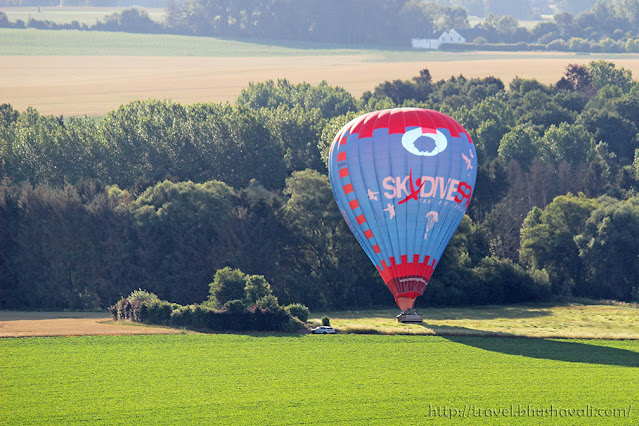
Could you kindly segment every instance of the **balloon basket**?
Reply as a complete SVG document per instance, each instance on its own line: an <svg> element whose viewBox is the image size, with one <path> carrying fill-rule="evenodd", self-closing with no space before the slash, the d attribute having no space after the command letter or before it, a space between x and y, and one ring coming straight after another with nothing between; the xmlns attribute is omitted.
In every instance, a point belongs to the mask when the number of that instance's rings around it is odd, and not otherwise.
<svg viewBox="0 0 639 426"><path fill-rule="evenodd" d="M398 322L403 323L419 323L423 322L423 314L419 313L412 309L407 310L402 312L396 317Z"/></svg>

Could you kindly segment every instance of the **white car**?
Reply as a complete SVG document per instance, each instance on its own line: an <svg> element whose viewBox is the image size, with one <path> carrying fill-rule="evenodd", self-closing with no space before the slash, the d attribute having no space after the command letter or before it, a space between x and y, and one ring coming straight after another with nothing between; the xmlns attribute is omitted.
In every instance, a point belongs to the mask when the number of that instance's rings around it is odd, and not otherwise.
<svg viewBox="0 0 639 426"><path fill-rule="evenodd" d="M311 329L311 333L314 334L333 334L336 332L335 331L332 327L328 326L320 326L315 328Z"/></svg>

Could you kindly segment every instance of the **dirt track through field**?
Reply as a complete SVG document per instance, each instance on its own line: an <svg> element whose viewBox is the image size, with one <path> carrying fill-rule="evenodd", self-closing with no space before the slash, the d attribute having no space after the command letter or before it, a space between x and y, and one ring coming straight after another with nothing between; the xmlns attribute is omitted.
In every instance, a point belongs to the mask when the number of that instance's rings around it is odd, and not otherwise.
<svg viewBox="0 0 639 426"><path fill-rule="evenodd" d="M127 323L121 325L113 322L107 313L97 312L26 312L0 311L0 338L5 337L67 336L106 335L155 334L173 334L180 333L180 330L159 327L145 326Z"/></svg>
<svg viewBox="0 0 639 426"><path fill-rule="evenodd" d="M246 57L234 58L204 57L137 57L95 56L0 56L0 103L9 103L21 111L32 105L41 113L70 116L85 115L101 115L135 99L171 99L182 103L234 101L241 90L250 82L281 78L286 78L295 83L304 82L316 84L324 80L333 85L342 86L356 96L384 81L398 79L410 79L424 68L428 68L435 80L461 74L467 77L497 76L507 84L515 77L535 78L544 83L557 82L569 63L587 63L593 58L519 58L505 53L497 59L478 59L459 61L421 62L376 62L374 57L365 55L343 56ZM631 70L639 76L639 59L622 59L614 62Z"/></svg>

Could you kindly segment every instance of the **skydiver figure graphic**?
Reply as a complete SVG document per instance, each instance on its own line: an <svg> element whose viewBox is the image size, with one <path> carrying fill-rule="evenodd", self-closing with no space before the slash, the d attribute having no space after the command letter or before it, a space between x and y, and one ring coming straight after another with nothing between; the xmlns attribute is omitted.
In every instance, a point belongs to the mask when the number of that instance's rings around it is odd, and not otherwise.
<svg viewBox="0 0 639 426"><path fill-rule="evenodd" d="M407 202L409 199L413 199L418 200L419 196L419 192L422 188L424 186L425 182L421 182L421 178L416 180L415 185L419 186L416 190L412 180L412 170L411 168L409 176L410 188L410 193L407 197L402 200L398 202L398 204L402 204Z"/></svg>
<svg viewBox="0 0 639 426"><path fill-rule="evenodd" d="M429 231L433 228L436 222L438 222L439 214L437 211L431 211L427 213L426 218L427 218L426 231L423 239L427 239Z"/></svg>
<svg viewBox="0 0 639 426"><path fill-rule="evenodd" d="M379 192L372 192L369 188L368 190L368 194L369 200L373 200L378 201L377 194L378 196Z"/></svg>
<svg viewBox="0 0 639 426"><path fill-rule="evenodd" d="M389 219L393 219L395 215L395 212L394 205L388 203L386 209L382 209L384 210L382 211L389 212Z"/></svg>
<svg viewBox="0 0 639 426"><path fill-rule="evenodd" d="M466 156L466 155L462 153L462 156L467 166L467 170L473 169L471 162L471 159L475 157L474 156L471 149L470 154L470 158Z"/></svg>

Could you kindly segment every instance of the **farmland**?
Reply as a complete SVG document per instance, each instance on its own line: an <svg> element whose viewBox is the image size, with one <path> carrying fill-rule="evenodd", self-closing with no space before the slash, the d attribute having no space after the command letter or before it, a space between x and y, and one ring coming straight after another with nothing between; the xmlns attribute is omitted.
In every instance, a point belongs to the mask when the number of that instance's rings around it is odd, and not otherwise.
<svg viewBox="0 0 639 426"><path fill-rule="evenodd" d="M327 313L333 325L342 332L358 333L443 335L452 336L460 335L479 336L487 335L556 338L596 338L619 339L639 339L639 310L636 305L614 305L568 303L562 304L465 307L453 308L426 308L421 310L424 315L424 323L416 324L401 324L395 321L396 310L350 311ZM324 314L318 314L318 319Z"/></svg>
<svg viewBox="0 0 639 426"><path fill-rule="evenodd" d="M532 424L639 424L639 311L636 304L608 304L569 303L424 309L425 323L405 325L394 321L395 310L313 312L313 324L326 313L339 333L332 336L269 334L206 334L111 321L105 313L0 313L0 336L57 336L49 337L0 338L0 424L414 424L468 421ZM22 110L33 105L43 114L100 116L134 99L169 98L182 103L233 101L249 82L281 78L314 84L325 80L358 96L385 80L410 79L427 67L435 80L461 74L470 77L497 76L507 84L518 75L551 84L561 78L567 64L605 59L639 73L639 55L598 55L538 52L519 53L390 51L303 43L258 43L216 38L116 33L1 29L0 34L0 100ZM196 256L208 252L201 240L226 250L226 240L198 225L222 214L208 214L204 222L190 203L146 222L118 214L115 198L100 210L55 190L56 181L80 186L77 179L65 179L65 173L108 163L108 149L149 126L130 126L130 133L87 132L85 140L97 146L95 161L68 151L16 149L7 169L23 180L40 179L37 191L27 185L1 193L20 201L0 211L0 219L11 219L0 238L5 244L0 261L1 279L18 277L25 303L61 294L65 282L112 285L116 296L123 277L138 285L137 271L144 270L152 284L185 283L197 290L197 277L172 272L167 258L187 272L202 270L202 265L223 265L221 257ZM496 294L514 280L507 275L489 275L491 264L508 273L515 266L473 260L474 264L449 263L482 285L476 294ZM94 121L35 117L32 133L24 113L12 144L30 149L31 133L66 135L66 128ZM303 245L292 239L281 241L290 253L306 254L319 245L336 258L350 251L333 251L341 240L325 238ZM638 221L614 222L613 205L590 222L613 224L600 240L617 246L614 229L635 232ZM327 265L287 268L295 285L300 271L312 271L316 288L347 267ZM37 18L94 22L107 11L63 11L43 9ZM137 167L148 142L161 141L175 147L173 134L158 126L159 139L142 132L131 162ZM264 227L287 230L257 241L269 241L298 228L314 229L305 222L290 224L291 215L274 216ZM634 158L612 142L631 139L638 133L633 123L628 138L611 138L613 166L627 171ZM616 121L588 119L602 107L593 94L580 122L593 123L591 131L614 128ZM185 200L224 199L208 190L186 184L176 189ZM258 212L241 208L240 197L228 196L224 204L207 203L209 211ZM636 195L637 182L625 187L611 179L611 186L587 192L592 199L618 188ZM109 169L111 182L137 179L123 162L123 169ZM233 228L231 219L218 222L228 230L257 234L248 220ZM64 154L67 163L48 162L48 158L20 154L40 151ZM293 202L285 212L301 211L304 218L323 213L316 202L297 211ZM561 98L551 94L522 111L535 112L535 105L554 106ZM525 114L518 114L503 131L510 133L527 124ZM257 136L251 156L260 158L269 139ZM243 178L257 169L248 161L232 173ZM146 171L162 170L166 175L174 163L156 161ZM111 300L112 296L87 301L86 309L96 309ZM504 101L495 107L496 117L513 104L501 90ZM42 147L65 147L59 139L42 137ZM514 174L503 174L512 185L534 179ZM139 197L135 208L152 210L150 197ZM498 217L525 218L529 206ZM315 176L302 174L295 184L320 182ZM580 229L569 234L568 242L591 235ZM621 270L625 264L607 262L601 271ZM624 201L619 211L636 213L636 204ZM602 256L585 249L583 265ZM170 253L175 246L185 255L161 258L155 253ZM487 251L506 231L485 239ZM223 160L201 162L207 169L218 168ZM563 263L582 264L580 251ZM562 123L573 124L578 113L571 110ZM300 130L300 135L318 145L310 130ZM210 147L226 147L215 132ZM520 235L521 223L514 220L510 233ZM550 141L549 123L538 140ZM514 191L493 202L518 199ZM22 165L33 163L35 171L22 172ZM105 130L122 127L115 118ZM551 167L548 180L561 180ZM569 205L582 206L587 201L573 199ZM265 265L284 259L273 254ZM546 198L540 209L565 189ZM271 190L280 197L284 183ZM637 252L631 243L622 255ZM171 158L161 152L150 160ZM185 262L202 259L194 268ZM599 283L606 272L588 282ZM185 238L169 244L173 235ZM573 159L562 151L558 158ZM337 301L340 294L325 293Z"/></svg>
<svg viewBox="0 0 639 426"><path fill-rule="evenodd" d="M128 322L114 323L106 312L60 312L4 311L0 310L0 338L7 337L59 336L112 335L137 334L170 334L183 332L182 330L166 327L154 327Z"/></svg>
<svg viewBox="0 0 639 426"><path fill-rule="evenodd" d="M295 83L303 81L314 84L323 80L345 88L357 97L386 80L413 78L422 68L428 68L435 80L462 74L467 77L497 76L507 84L515 77L535 78L544 83L554 83L560 78L569 63L585 63L603 57L638 73L639 69L639 55L578 55L567 53L534 52L514 53L484 52L419 52L408 50L389 51L365 49L346 49L306 43L281 45L252 43L214 38L96 32L21 30L1 29L0 34L0 88L4 100L20 110L32 105L44 114L69 115L102 115L133 99L169 98L182 103L233 101L248 82L285 78Z"/></svg>
<svg viewBox="0 0 639 426"><path fill-rule="evenodd" d="M322 312L314 313L310 321L312 325L319 325L321 316L329 315L332 325L341 333L428 335L451 336L484 336L601 339L639 339L639 311L636 304L597 304L565 303L555 304L430 308L423 309L424 323L416 324L400 324L395 319L397 309ZM106 312L34 312L0 311L0 337L66 336L170 333L182 332L176 328L145 326L139 323L113 322Z"/></svg>
<svg viewBox="0 0 639 426"><path fill-rule="evenodd" d="M360 336L179 335L171 336L143 336L0 339L1 362L0 415L8 424L103 423L178 423L188 418L190 423L245 424L370 424L442 422L441 417L452 416L437 408L461 410L481 421L481 411L514 408L510 416L520 415L523 424L540 424L549 418L522 413L520 408L565 410L563 419L558 410L552 423L576 424L592 421L584 410L590 408L612 410L626 422L637 421L636 396L639 392L639 347L636 341L545 340L462 337ZM610 415L597 418L600 423L618 424L621 418ZM582 419L567 417L567 409L582 410Z"/></svg>

